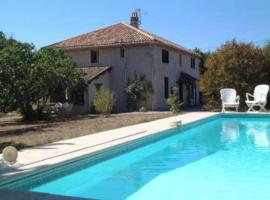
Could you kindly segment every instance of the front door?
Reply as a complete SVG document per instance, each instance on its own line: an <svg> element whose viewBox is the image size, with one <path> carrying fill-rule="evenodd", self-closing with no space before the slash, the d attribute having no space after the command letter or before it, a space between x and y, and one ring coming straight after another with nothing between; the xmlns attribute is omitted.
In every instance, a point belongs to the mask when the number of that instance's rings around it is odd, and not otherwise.
<svg viewBox="0 0 270 200"><path fill-rule="evenodd" d="M183 101L183 85L181 82L179 85L179 98L182 103Z"/></svg>

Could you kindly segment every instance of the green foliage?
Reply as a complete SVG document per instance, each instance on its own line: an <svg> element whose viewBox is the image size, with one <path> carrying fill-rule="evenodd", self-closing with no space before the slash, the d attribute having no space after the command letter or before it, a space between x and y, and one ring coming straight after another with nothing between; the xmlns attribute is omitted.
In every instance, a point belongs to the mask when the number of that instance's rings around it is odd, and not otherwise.
<svg viewBox="0 0 270 200"><path fill-rule="evenodd" d="M38 51L34 51L34 46L30 44L17 42L13 40L5 43L0 33L0 42L4 44L0 50L0 111L6 112L9 111L19 109L25 120L34 120L42 117L44 105L47 101L48 97L55 92L61 90L63 91L67 89L71 90L78 89L82 89L85 85L83 78L83 72L77 68L74 62L69 57L65 55L63 51L50 49L43 49Z"/></svg>
<svg viewBox="0 0 270 200"><path fill-rule="evenodd" d="M264 55L265 55L267 59L267 63L269 67L270 65L270 39L263 48Z"/></svg>
<svg viewBox="0 0 270 200"><path fill-rule="evenodd" d="M106 116L107 115L111 114L112 111L115 105L116 101L116 97L115 93L103 87L97 91L94 101L95 111L101 114Z"/></svg>
<svg viewBox="0 0 270 200"><path fill-rule="evenodd" d="M12 38L6 38L6 35L2 32L0 30L0 50L1 50L6 47L14 43L17 43L17 41Z"/></svg>
<svg viewBox="0 0 270 200"><path fill-rule="evenodd" d="M228 42L223 45L209 56L206 61L206 69L205 73L201 76L200 83L200 87L203 94L203 101L207 108L211 109L216 108L220 106L220 96L219 92L221 88L230 87L235 88L242 98L241 97L242 102L245 99L244 96L246 92L252 92L257 84L268 84L270 75L270 69L267 65L267 59L262 49L258 48L251 44L241 43L234 40Z"/></svg>
<svg viewBox="0 0 270 200"><path fill-rule="evenodd" d="M179 88L177 87L173 87L172 89L172 93L168 99L167 100L167 104L170 105L170 111L174 113L177 113L181 111L181 106L182 108L183 102L182 104L179 98Z"/></svg>
<svg viewBox="0 0 270 200"><path fill-rule="evenodd" d="M205 62L210 55L211 55L210 51L204 52L199 49L200 48L196 48L195 47L194 52L201 56L200 61L200 71L202 75L206 70L205 63Z"/></svg>
<svg viewBox="0 0 270 200"><path fill-rule="evenodd" d="M152 93L152 88L150 84L146 81L144 76L140 76L139 79L135 74L135 77L133 81L129 81L127 86L125 89L125 91L128 97L128 108L131 110L137 110L141 103L144 104L146 104L147 98L150 93Z"/></svg>
<svg viewBox="0 0 270 200"><path fill-rule="evenodd" d="M66 90L70 93L74 91L78 92L82 92L86 87L86 83L83 78L84 74L82 70L77 67L76 63L61 50L56 50L47 48L40 50L37 54L37 60L34 71L33 69L34 76L39 78L36 83L40 89L41 92L43 92L42 96L45 97L45 102L51 94L62 93Z"/></svg>
<svg viewBox="0 0 270 200"><path fill-rule="evenodd" d="M23 43L15 43L3 48L0 52L0 100L1 110L5 112L16 109L18 106L22 112L27 110L31 110L31 104L38 100L35 94L37 92L35 86L32 84L34 83L31 74L31 69L35 61L35 57L33 53L33 46L29 44Z"/></svg>

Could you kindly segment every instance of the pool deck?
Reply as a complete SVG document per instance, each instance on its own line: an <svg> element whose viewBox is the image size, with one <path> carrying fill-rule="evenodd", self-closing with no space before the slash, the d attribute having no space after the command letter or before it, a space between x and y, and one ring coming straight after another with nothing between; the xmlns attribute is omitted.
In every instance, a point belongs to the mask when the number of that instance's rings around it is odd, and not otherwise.
<svg viewBox="0 0 270 200"><path fill-rule="evenodd" d="M61 141L44 145L31 148L20 151L18 159L19 167L13 168L7 168L1 169L0 165L0 181L6 179L11 176L14 176L34 170L50 166L56 164L75 158L89 154L95 152L120 144L124 143L163 131L172 128L173 123L181 120L183 125L189 123L206 118L219 114L214 112L189 112L191 113L181 114L176 116L153 121L125 127L107 131L97 133L75 138Z"/></svg>

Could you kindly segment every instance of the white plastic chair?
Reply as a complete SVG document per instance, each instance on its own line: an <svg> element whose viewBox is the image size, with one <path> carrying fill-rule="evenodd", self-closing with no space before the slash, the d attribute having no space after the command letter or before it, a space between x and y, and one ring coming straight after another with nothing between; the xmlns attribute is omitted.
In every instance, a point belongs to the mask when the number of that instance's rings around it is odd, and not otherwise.
<svg viewBox="0 0 270 200"><path fill-rule="evenodd" d="M265 105L266 107L267 101L267 95L269 91L269 85L263 84L262 85L258 85L255 87L253 95L249 93L246 93L246 103L248 107L248 112L257 111L261 112L262 111L266 112ZM260 108L257 110L254 108L256 107ZM253 99L250 99L251 98Z"/></svg>
<svg viewBox="0 0 270 200"><path fill-rule="evenodd" d="M221 89L220 92L222 103L222 112L226 112L226 108L235 108L237 112L238 112L240 97L241 96L237 96L236 90L232 88L223 88L225 89Z"/></svg>

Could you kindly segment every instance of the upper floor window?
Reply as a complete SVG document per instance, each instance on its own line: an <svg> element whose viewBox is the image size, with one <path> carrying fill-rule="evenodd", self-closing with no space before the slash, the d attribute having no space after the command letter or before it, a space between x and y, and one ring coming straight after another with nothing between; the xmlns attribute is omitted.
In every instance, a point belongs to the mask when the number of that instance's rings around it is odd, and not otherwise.
<svg viewBox="0 0 270 200"><path fill-rule="evenodd" d="M195 68L195 58L191 57L191 68Z"/></svg>
<svg viewBox="0 0 270 200"><path fill-rule="evenodd" d="M162 63L169 63L169 51L163 49L162 52Z"/></svg>
<svg viewBox="0 0 270 200"><path fill-rule="evenodd" d="M125 57L125 49L124 48L120 48L120 57L123 58Z"/></svg>
<svg viewBox="0 0 270 200"><path fill-rule="evenodd" d="M98 50L91 50L91 63L98 63L99 61L99 54Z"/></svg>
<svg viewBox="0 0 270 200"><path fill-rule="evenodd" d="M182 59L182 55L180 53L179 58L179 66L183 66Z"/></svg>

